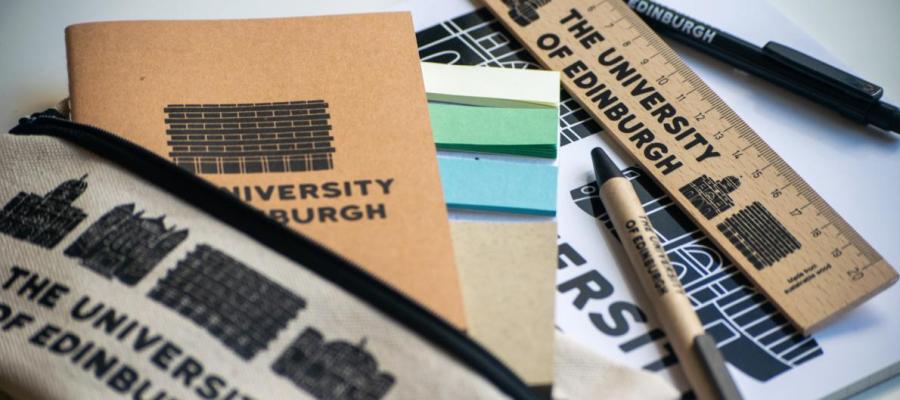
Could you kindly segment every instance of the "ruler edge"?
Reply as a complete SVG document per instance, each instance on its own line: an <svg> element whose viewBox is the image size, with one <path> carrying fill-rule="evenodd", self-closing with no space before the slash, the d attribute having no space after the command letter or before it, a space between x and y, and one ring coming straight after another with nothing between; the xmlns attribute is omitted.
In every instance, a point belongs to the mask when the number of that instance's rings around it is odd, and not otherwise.
<svg viewBox="0 0 900 400"><path fill-rule="evenodd" d="M745 266L725 250L724 255L740 270L743 276L753 283L754 289L763 294L769 302L779 310L803 335L808 336L884 291L898 281L898 272L816 191L776 152L701 78L684 61L642 18L623 2L618 5L619 0L605 0L616 10L625 13L629 21L650 44L662 49L663 56L678 69L687 72L685 78L696 80L708 89L714 101L722 102L727 111L722 115L726 119L733 118L735 122L729 121L750 131L752 138L745 139L755 147L760 147L775 157L786 168L796 181L793 185L800 186L806 191L814 193L820 204L815 204L816 208L834 224L839 225L854 245L862 244L865 251L876 258L870 265L880 266L888 275L880 285L873 286L871 290L845 303L829 315L810 321L806 327L769 294L751 273L745 272ZM488 2L493 1L502 5L505 0L479 0L503 26L545 70L553 71L542 58L536 55L510 21L508 16L495 10ZM716 237L708 232L704 225L691 210L681 204L670 191L653 173L647 173L651 178L691 220L716 246L723 246ZM561 86L591 117L622 151L638 161L643 169L642 161L633 155L622 143L613 138L604 121L594 115L590 107L585 106L579 96L572 95L567 82L561 77Z"/></svg>
<svg viewBox="0 0 900 400"><path fill-rule="evenodd" d="M744 140L754 146L760 155L775 166L788 182L795 186L799 193L805 197L804 193L814 193L815 199L807 198L826 219L837 227L858 250L869 260L871 265L882 269L881 273L886 275L884 281L864 293L847 302L830 315L811 322L808 327L801 326L779 303L773 300L757 281L753 275L745 272L743 267L728 252L724 255L740 269L743 275L753 282L755 289L760 292L805 335L809 335L834 321L884 291L897 282L900 277L896 269L837 212L831 206L828 202L803 179L751 126L700 77L684 61L643 19L629 7L616 4L611 7L629 11L633 16L628 20L651 45L662 45L664 55L687 79L699 82L709 90L710 103L719 102L726 107L722 117L732 123L738 131L745 129L752 135ZM712 241L721 248L720 240L707 232L702 223L698 222L699 218L679 202L674 201L704 233ZM647 173L673 200L673 195L659 180L653 173ZM618 0L608 0L611 4ZM641 23L635 24L635 19Z"/></svg>

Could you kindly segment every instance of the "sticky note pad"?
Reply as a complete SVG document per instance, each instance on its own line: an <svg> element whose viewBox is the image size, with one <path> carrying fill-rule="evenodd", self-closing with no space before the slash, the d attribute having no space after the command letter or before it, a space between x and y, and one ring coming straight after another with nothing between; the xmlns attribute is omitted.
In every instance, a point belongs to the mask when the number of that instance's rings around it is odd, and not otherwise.
<svg viewBox="0 0 900 400"><path fill-rule="evenodd" d="M449 208L508 212L544 215L556 215L556 194L557 166L550 164L514 162L443 156L439 156L438 161L445 200Z"/></svg>
<svg viewBox="0 0 900 400"><path fill-rule="evenodd" d="M560 89L560 72L535 70L439 64L423 62L422 67L423 77L428 100L474 105L498 107L546 107L557 108L559 103Z"/></svg>
<svg viewBox="0 0 900 400"><path fill-rule="evenodd" d="M558 113L556 108L521 108L487 107L442 103L429 103L429 110L433 135L438 149L512 154L548 158L555 158L557 153Z"/></svg>

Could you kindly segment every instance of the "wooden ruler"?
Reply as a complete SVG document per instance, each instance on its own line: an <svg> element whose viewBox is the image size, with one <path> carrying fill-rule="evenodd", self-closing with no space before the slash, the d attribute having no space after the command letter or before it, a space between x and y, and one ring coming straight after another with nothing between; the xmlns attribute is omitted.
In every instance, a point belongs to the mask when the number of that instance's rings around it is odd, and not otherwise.
<svg viewBox="0 0 900 400"><path fill-rule="evenodd" d="M625 151L631 154L674 200L790 320L806 334L834 318L897 281L897 273L836 212L745 123L621 0L482 0L546 68L561 72L563 86Z"/></svg>

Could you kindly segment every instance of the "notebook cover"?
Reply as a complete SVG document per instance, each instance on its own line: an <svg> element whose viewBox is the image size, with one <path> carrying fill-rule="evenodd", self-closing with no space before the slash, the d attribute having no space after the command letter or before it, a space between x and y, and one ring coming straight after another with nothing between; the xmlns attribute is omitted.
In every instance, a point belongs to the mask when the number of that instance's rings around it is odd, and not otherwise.
<svg viewBox="0 0 900 400"><path fill-rule="evenodd" d="M72 119L115 132L196 173L292 227L326 245L417 300L458 327L464 327L462 302L439 177L412 22L407 12L258 20L105 22L74 25L66 29Z"/></svg>

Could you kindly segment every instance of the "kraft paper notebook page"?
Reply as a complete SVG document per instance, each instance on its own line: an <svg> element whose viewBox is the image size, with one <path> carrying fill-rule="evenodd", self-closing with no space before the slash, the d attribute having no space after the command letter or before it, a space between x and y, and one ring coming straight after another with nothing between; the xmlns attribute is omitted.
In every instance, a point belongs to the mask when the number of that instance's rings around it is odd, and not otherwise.
<svg viewBox="0 0 900 400"><path fill-rule="evenodd" d="M450 226L464 298L468 330L467 334L488 349L533 388L546 388L553 382L554 372L553 357L554 333L553 314L554 279L556 268L556 223L549 219L537 221L488 221L452 220Z"/></svg>
<svg viewBox="0 0 900 400"><path fill-rule="evenodd" d="M663 242L671 257L687 275L682 278L690 294L699 300L697 308L708 330L716 333L731 372L745 397L780 399L845 397L897 373L900 368L900 352L889 350L900 333L900 314L896 313L900 290L896 285L807 339L799 335L692 224L687 223L674 204L640 170L626 169L640 190L656 227L665 230ZM595 207L589 150L600 145L622 165L633 165L575 102L564 92L561 99L558 204L559 244L556 321L558 329L610 358L661 375L687 390L662 331L631 278L621 266L627 264L610 233L601 231L605 214ZM784 158L892 265L900 264L900 249L895 242L900 233L900 213L892 212L900 189L883 183L900 179L900 159L895 158L898 145L887 143L795 96L685 48L674 47L681 57ZM408 1L391 9L413 11L422 61L518 68L538 65L489 12L466 0L452 0L436 5L426 1ZM773 39L834 64L841 64L766 2L759 2L750 7L743 1L696 2L665 0L664 4L760 45ZM823 164L822 160L841 160L837 163Z"/></svg>
<svg viewBox="0 0 900 400"><path fill-rule="evenodd" d="M74 120L111 130L199 175L350 259L461 328L464 316L423 87L410 16L404 13L255 20L110 22L75 25L66 30L72 112Z"/></svg>

